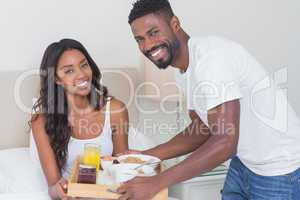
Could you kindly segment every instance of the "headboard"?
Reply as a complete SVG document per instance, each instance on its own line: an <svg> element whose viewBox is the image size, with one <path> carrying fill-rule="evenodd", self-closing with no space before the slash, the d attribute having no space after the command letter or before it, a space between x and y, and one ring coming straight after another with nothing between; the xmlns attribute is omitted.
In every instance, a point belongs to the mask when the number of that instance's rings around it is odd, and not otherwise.
<svg viewBox="0 0 300 200"><path fill-rule="evenodd" d="M3 149L17 147L24 147L29 145L29 133L30 129L27 121L30 119L30 112L32 105L32 99L38 96L39 86L39 81L38 70L34 69L35 70L11 71L0 71L0 79L1 81L0 88L2 95L0 102L1 113L0 118L1 121L0 126L0 149ZM141 80L140 73L137 68L122 68L107 67L100 69L103 76L103 84L108 87L109 93L122 101L128 106L130 122L134 127L138 122L138 112L135 106L134 99L134 93Z"/></svg>

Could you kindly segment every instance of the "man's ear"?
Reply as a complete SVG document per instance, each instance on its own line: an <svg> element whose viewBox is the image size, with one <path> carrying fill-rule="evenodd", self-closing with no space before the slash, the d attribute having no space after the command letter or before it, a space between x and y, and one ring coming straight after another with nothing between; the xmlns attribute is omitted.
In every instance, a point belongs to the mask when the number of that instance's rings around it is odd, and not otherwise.
<svg viewBox="0 0 300 200"><path fill-rule="evenodd" d="M181 25L179 20L177 16L174 16L171 18L170 25L174 33L178 32L181 28Z"/></svg>

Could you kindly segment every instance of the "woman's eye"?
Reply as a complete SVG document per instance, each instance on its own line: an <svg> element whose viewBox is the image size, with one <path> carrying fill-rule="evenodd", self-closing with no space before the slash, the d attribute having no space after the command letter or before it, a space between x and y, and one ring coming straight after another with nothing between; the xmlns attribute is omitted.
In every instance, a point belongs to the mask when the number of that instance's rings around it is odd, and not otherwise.
<svg viewBox="0 0 300 200"><path fill-rule="evenodd" d="M70 70L67 70L66 69L65 74L70 74L74 72L74 70L72 69L68 69Z"/></svg>
<svg viewBox="0 0 300 200"><path fill-rule="evenodd" d="M88 67L89 66L88 63L84 63L81 67Z"/></svg>
<svg viewBox="0 0 300 200"><path fill-rule="evenodd" d="M140 39L136 39L136 41L138 44L141 43L142 40Z"/></svg>

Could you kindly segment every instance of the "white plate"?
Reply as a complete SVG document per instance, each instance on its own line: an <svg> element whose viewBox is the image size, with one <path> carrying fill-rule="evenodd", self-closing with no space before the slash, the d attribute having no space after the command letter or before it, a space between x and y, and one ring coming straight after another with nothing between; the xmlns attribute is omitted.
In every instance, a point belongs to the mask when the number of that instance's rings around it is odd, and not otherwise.
<svg viewBox="0 0 300 200"><path fill-rule="evenodd" d="M141 163L128 163L112 164L112 162L108 161L101 161L103 165L101 166L104 168L104 172L106 172L112 179L115 184L125 182L132 179L137 176L152 176L156 175L156 173L154 169L158 166L161 161L160 159L152 156L139 154L132 154L128 155L124 155L117 158L119 162L129 157L133 157L138 158L146 162L149 161L153 162L157 162L158 163L154 165L150 165L142 166L140 170L144 172L139 174L139 170L134 170L141 165L143 164Z"/></svg>
<svg viewBox="0 0 300 200"><path fill-rule="evenodd" d="M124 160L129 157L133 157L138 158L146 162L150 160L153 160L153 162L157 162L159 164L155 165L154 166L154 167L158 166L161 161L159 158L153 156L141 154L127 154L129 155L124 155L120 156L117 158L120 163L123 159Z"/></svg>

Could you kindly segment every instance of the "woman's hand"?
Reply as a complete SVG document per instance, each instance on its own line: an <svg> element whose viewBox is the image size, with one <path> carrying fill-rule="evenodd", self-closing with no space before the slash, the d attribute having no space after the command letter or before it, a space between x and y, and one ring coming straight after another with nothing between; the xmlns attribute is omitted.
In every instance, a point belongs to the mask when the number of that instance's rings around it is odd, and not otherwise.
<svg viewBox="0 0 300 200"><path fill-rule="evenodd" d="M67 197L67 187L68 181L63 178L61 178L57 183L53 185L48 188L49 196L50 194L51 199L55 200L60 199L65 200L72 199Z"/></svg>

